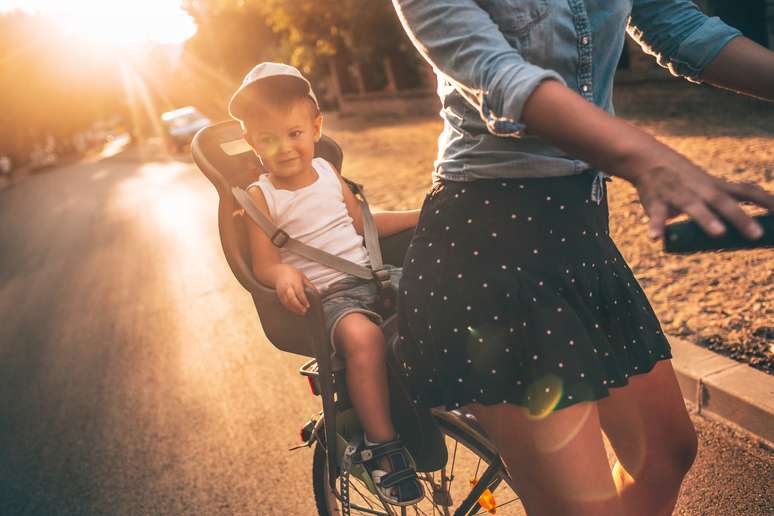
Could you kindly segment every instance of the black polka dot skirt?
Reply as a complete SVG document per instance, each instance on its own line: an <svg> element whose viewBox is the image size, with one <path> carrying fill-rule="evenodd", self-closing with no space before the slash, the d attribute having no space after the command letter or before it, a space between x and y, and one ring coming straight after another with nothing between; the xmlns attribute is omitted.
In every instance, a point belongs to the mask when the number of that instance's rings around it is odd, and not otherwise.
<svg viewBox="0 0 774 516"><path fill-rule="evenodd" d="M536 417L577 403L607 397L610 389L626 385L630 376L649 372L658 360L671 358L670 347L646 296L609 235L608 210L604 189L598 203L590 197L595 173L588 172L569 177L441 182L434 185L425 198L417 230L407 254L399 293L400 337L399 356L407 384L417 404L453 409L472 402L481 404L510 403L526 407Z"/></svg>

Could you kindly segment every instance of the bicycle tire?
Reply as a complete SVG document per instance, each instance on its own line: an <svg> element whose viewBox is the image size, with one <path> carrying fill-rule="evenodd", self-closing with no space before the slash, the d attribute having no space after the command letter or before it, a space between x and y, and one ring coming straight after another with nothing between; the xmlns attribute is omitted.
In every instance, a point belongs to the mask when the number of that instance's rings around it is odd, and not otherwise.
<svg viewBox="0 0 774 516"><path fill-rule="evenodd" d="M484 463L489 464L493 461L499 461L499 456L488 441L484 438L478 430L471 425L442 411L433 411L433 417L444 435L448 447L451 440L463 446ZM315 442L312 465L312 481L316 507L320 516L335 516L340 513L338 501L329 488L326 452L325 446L319 442ZM501 494L496 490L503 486L510 490L510 485L501 471L489 485L492 489L492 495ZM452 464L451 476L454 481L454 462L456 455L456 446L454 451L449 450L449 460ZM515 492L511 491L516 498L498 506L500 508L517 500L518 505L513 507L521 507L521 502ZM457 499L454 506L446 509L446 513L453 514L455 510L463 500ZM405 514L412 514L416 512L409 506ZM353 509L351 514L367 514L359 511ZM485 509L480 509L474 514L487 513ZM423 480L423 484L427 492L428 486L427 481ZM401 514L399 508L394 508L396 514ZM433 504L434 511L428 514L435 514L435 504ZM523 506L517 514L523 513ZM355 478L351 483L358 482ZM440 509L440 514L446 514ZM501 510L497 514L504 514ZM429 513L424 511L418 513Z"/></svg>

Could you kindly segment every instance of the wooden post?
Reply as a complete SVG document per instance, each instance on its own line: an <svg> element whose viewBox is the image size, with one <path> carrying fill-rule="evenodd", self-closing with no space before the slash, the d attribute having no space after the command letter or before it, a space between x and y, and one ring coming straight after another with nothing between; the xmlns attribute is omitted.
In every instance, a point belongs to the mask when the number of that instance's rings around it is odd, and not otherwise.
<svg viewBox="0 0 774 516"><path fill-rule="evenodd" d="M397 86L390 58L386 56L383 59L383 67L386 75L387 83L385 87L385 91L392 92L397 92Z"/></svg>
<svg viewBox="0 0 774 516"><path fill-rule="evenodd" d="M366 91L365 85L362 74L362 69L360 63L353 63L351 66L352 73L354 77L357 90L359 95L365 95Z"/></svg>
<svg viewBox="0 0 774 516"><path fill-rule="evenodd" d="M344 102L337 70L334 59L328 59L328 68L329 72L331 89L331 93L335 99L338 106L339 110L344 110Z"/></svg>

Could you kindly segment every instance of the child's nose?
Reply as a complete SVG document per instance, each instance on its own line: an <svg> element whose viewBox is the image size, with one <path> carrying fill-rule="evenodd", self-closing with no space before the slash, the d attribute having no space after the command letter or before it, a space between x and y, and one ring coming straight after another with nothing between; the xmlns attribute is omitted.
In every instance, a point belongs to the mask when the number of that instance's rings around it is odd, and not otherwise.
<svg viewBox="0 0 774 516"><path fill-rule="evenodd" d="M292 150L292 146L290 140L286 138L282 138L279 142L279 152L282 153L287 152Z"/></svg>

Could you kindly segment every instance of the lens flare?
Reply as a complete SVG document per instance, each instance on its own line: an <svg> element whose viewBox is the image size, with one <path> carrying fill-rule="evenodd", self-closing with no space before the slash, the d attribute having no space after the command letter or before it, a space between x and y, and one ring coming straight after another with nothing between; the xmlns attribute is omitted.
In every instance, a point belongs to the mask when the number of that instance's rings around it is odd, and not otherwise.
<svg viewBox="0 0 774 516"><path fill-rule="evenodd" d="M535 420L544 419L553 412L562 397L563 391L563 381L557 376L550 373L539 378L527 387L525 405L528 409L529 413L528 418Z"/></svg>

